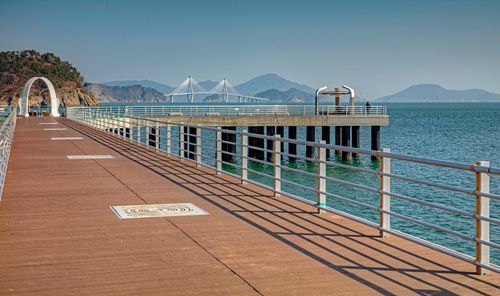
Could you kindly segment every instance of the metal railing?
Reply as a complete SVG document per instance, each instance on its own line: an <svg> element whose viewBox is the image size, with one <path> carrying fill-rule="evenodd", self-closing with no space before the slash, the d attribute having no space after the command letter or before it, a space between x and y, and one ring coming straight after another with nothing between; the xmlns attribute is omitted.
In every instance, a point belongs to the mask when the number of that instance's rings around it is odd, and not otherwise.
<svg viewBox="0 0 500 296"><path fill-rule="evenodd" d="M4 120L0 118L0 200L1 202L3 191L4 185L6 177L9 158L12 144L14 131L16 123L16 114L15 110L10 110L10 114Z"/></svg>
<svg viewBox="0 0 500 296"><path fill-rule="evenodd" d="M33 106L29 106L28 108L28 112L35 116L42 116L45 112L47 117L48 116L49 116L51 109L49 105L37 105ZM66 107L62 106L58 106L60 107L58 108L59 114L65 114L66 110Z"/></svg>
<svg viewBox="0 0 500 296"><path fill-rule="evenodd" d="M97 111L132 116L146 116L153 117L176 116L180 115L187 116L274 116L278 115L282 116L293 115L307 116L316 114L315 105L215 105L190 105L131 105L127 106L119 105L114 105L91 107ZM387 110L385 106L343 106L319 105L319 115L352 116L350 115L362 116L387 115Z"/></svg>
<svg viewBox="0 0 500 296"><path fill-rule="evenodd" d="M11 106L9 105L3 105L5 106L0 106L0 117L7 117L11 112Z"/></svg>
<svg viewBox="0 0 500 296"><path fill-rule="evenodd" d="M491 167L487 161L466 164L391 153L388 148L378 151L327 144L323 141L313 142L284 138L278 135L269 136L215 127L202 126L179 122L163 121L104 112L99 108L76 107L68 109L68 117L73 120L147 147L156 151L178 156L181 160L192 160L199 166L206 166L236 177L244 183L251 183L268 188L277 195L285 195L317 207L319 213L330 212L353 220L377 229L382 237L390 235L394 235L449 255L475 265L478 274L484 274L490 271L500 272L500 267L490 262L490 249L500 250L500 245L490 240L490 225L500 225L500 219L490 216L490 202L498 202L500 195L489 192L490 176L500 176L500 169ZM472 174L475 181L471 182L473 189L464 189L457 186L405 176L391 171L391 162L397 161L408 163L413 166L422 165L440 169L449 169ZM463 209L439 203L439 199L431 201L391 191L391 182L400 180L418 187L429 186L450 193L460 193L473 198L475 203L475 207ZM471 235L436 224L433 220L423 220L398 212L391 208L391 202L404 202L438 211L435 218L439 220L443 214L452 214L474 222ZM412 225L434 230L472 244L475 249L475 256L471 256L428 240L391 227L391 218L400 220ZM327 150L337 150L377 157L379 161L378 168L367 168L327 160ZM378 179L378 186L370 186L335 177L327 173L328 168L339 168L372 175ZM358 201L352 196L342 196L337 186L345 186L376 195L376 204ZM378 218L373 221L338 209L331 201L342 202L364 209L377 214ZM314 149L314 158L288 154L281 148L282 143L300 145ZM315 167L314 171L307 170L282 164L282 159L285 157L307 161ZM312 178L313 183L295 182L283 177L286 172L299 174L301 179ZM271 142L272 149L249 143L249 139ZM249 162L263 165L273 169L267 173L254 169ZM315 201L295 193L301 190L308 190L314 193ZM253 151L272 155L269 159L263 158L259 159L248 155ZM250 178L250 174L272 180L270 184ZM223 170L223 165L232 168ZM228 141L228 134L234 138ZM326 185L336 184L331 188ZM292 184L295 190L290 190Z"/></svg>

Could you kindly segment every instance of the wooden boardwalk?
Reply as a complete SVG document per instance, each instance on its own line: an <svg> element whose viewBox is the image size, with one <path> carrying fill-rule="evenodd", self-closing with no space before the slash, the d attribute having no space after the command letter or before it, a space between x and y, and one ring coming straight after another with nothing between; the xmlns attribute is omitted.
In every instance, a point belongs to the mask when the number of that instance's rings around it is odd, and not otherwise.
<svg viewBox="0 0 500 296"><path fill-rule="evenodd" d="M0 204L0 295L378 295L499 295L500 275L474 276L474 267L456 259L395 237L380 239L375 230L331 214L317 215L313 208L285 197L274 198L271 192L253 185L242 185L234 178L216 175L212 170L196 168L191 162L165 156L65 119L57 119L58 125L40 125L41 122L57 122L50 118L19 118L16 130L3 199ZM191 202L211 214L204 216L119 220L110 209L110 205L177 203ZM67 160L66 155L111 154L115 159L91 160ZM50 137L80 137L84 139L69 141L51 141ZM56 127L68 130L43 130Z"/></svg>

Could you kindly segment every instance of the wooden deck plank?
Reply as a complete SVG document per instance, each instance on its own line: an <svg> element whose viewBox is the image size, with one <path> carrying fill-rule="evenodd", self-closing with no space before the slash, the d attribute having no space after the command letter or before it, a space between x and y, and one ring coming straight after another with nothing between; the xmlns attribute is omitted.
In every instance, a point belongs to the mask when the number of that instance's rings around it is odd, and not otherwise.
<svg viewBox="0 0 500 296"><path fill-rule="evenodd" d="M49 295L81 294L86 295L106 294L209 295L361 295L390 294L489 295L499 293L500 278L497 274L476 276L472 265L395 237L380 239L375 230L332 214L317 215L313 208L286 197L274 198L272 192L254 185L242 185L235 179L206 168L197 168L190 162L163 155L65 119L57 119L68 130L46 131L37 123L55 120L48 118L23 118L18 121L3 200L0 204L0 295L32 294ZM110 205L171 203L192 202L211 214L204 216L119 220L110 209ZM68 160L65 155L110 154L114 159L90 160ZM51 141L49 137L84 137L73 141Z"/></svg>

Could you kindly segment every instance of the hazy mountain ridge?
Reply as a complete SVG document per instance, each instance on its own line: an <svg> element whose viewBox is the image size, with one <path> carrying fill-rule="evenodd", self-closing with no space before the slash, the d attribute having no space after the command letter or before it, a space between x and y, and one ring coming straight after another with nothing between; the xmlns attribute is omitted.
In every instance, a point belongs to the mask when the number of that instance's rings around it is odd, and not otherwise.
<svg viewBox="0 0 500 296"><path fill-rule="evenodd" d="M86 83L85 86L98 100L100 102L124 102L122 101L131 102L164 102L167 98L160 92L153 88L149 87L145 87L140 85L120 86L112 86L104 84L94 83Z"/></svg>
<svg viewBox="0 0 500 296"><path fill-rule="evenodd" d="M495 102L500 101L500 95L498 94L479 89L457 90L446 89L436 84L420 84L414 85L394 94L378 98L376 102ZM270 73L258 76L234 87L240 94L267 98L272 101L281 102L298 102L311 101L315 90L309 86L288 80L275 74ZM164 95L172 91L175 88L149 80L128 80L126 81L112 81L103 84L119 86L135 86L139 85L155 89ZM210 91L218 82L213 80L206 80L198 83L205 89ZM212 101L214 102L222 100L217 95L206 97L206 101ZM156 100L158 95L149 93L145 98L149 100ZM118 98L117 94L108 93L109 97Z"/></svg>
<svg viewBox="0 0 500 296"><path fill-rule="evenodd" d="M286 91L292 88L308 93L312 94L315 90L309 86L288 80L274 73L271 73L258 76L235 86L234 87L240 94L252 96L258 93L273 89L282 91ZM169 93L176 88L150 80L122 80L120 81L114 81L104 82L100 84L112 86L127 86L140 85L144 87L151 87L165 94ZM209 90L216 86L220 81L206 80L198 83L206 90Z"/></svg>
<svg viewBox="0 0 500 296"><path fill-rule="evenodd" d="M266 98L271 101L280 102L301 102L312 101L314 97L313 95L307 92L295 88L291 88L285 91L281 91L276 89L271 89L255 94L256 97Z"/></svg>
<svg viewBox="0 0 500 296"><path fill-rule="evenodd" d="M163 94L167 94L171 92L174 88L170 86L164 84L149 80L121 80L119 81L112 81L101 83L102 84L110 86L134 86L139 85L143 87L153 88L154 89Z"/></svg>
<svg viewBox="0 0 500 296"><path fill-rule="evenodd" d="M269 73L256 77L245 82L235 86L235 89L242 94L247 95L255 95L262 92L269 90L274 89L281 91L286 91L293 88L308 93L314 93L314 89L306 85L291 81L281 77L273 73Z"/></svg>
<svg viewBox="0 0 500 296"><path fill-rule="evenodd" d="M378 98L376 102L500 102L500 94L494 93L479 89L456 90L446 89L439 85L435 84L417 84L409 87L401 91L391 95Z"/></svg>
<svg viewBox="0 0 500 296"><path fill-rule="evenodd" d="M203 87L204 89L208 91L212 89L214 87L220 82L216 81L210 80L207 80L199 82L199 85Z"/></svg>

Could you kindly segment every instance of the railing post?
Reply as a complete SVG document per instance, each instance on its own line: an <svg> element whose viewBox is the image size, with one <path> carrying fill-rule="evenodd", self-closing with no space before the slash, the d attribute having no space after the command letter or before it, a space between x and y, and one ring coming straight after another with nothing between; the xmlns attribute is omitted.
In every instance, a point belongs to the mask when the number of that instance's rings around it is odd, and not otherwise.
<svg viewBox="0 0 500 296"><path fill-rule="evenodd" d="M90 111L90 127L94 128L96 127L95 120L96 118L95 113L94 111Z"/></svg>
<svg viewBox="0 0 500 296"><path fill-rule="evenodd" d="M113 114L111 116L111 125L112 127L111 132L112 134L116 134L116 128L117 130L116 123L116 116L117 115Z"/></svg>
<svg viewBox="0 0 500 296"><path fill-rule="evenodd" d="M489 214L490 210L489 205L490 201L489 197L485 197L478 194L479 193L489 193L489 175L486 173L482 173L476 172L475 193L476 191L476 215L479 215L483 217L489 218ZM489 221L483 220L476 216L476 240L489 241L490 239L490 232ZM476 241L476 262L481 264L488 265L490 264L490 246L483 244L478 241ZM476 273L482 275L489 273L487 269L476 265ZM487 161L478 161L474 165L486 167L490 167L490 163Z"/></svg>
<svg viewBox="0 0 500 296"><path fill-rule="evenodd" d="M201 129L198 124L196 128L196 139L195 144L196 142L195 151L195 156L196 166L198 167L201 165L202 161L202 151L201 147L202 143L201 134Z"/></svg>
<svg viewBox="0 0 500 296"><path fill-rule="evenodd" d="M185 159L184 158L185 149L184 148L184 128L181 123L179 126L179 155L181 160Z"/></svg>
<svg viewBox="0 0 500 296"><path fill-rule="evenodd" d="M126 133L125 128L126 124L126 120L124 116L120 116L120 128L119 132L121 137L124 139L126 139Z"/></svg>
<svg viewBox="0 0 500 296"><path fill-rule="evenodd" d="M127 133L128 139L129 143L130 142L134 141L132 140L133 134L132 136L133 131L132 118L127 118L127 126L126 130L128 130L128 135Z"/></svg>
<svg viewBox="0 0 500 296"><path fill-rule="evenodd" d="M317 214L323 214L327 212L321 208L326 206L326 196L324 192L326 192L326 178L325 180L326 174L326 148L318 146L316 155L317 159L316 168L317 166L317 203L318 209ZM326 140L323 140L318 143L322 144L326 144Z"/></svg>
<svg viewBox="0 0 500 296"><path fill-rule="evenodd" d="M116 115L115 118L115 123L116 129L115 127L116 134L119 138L120 136L120 130L121 126L120 115Z"/></svg>
<svg viewBox="0 0 500 296"><path fill-rule="evenodd" d="M247 136L248 131L243 129L241 137L241 174L242 184L247 184L248 176L248 134Z"/></svg>
<svg viewBox="0 0 500 296"><path fill-rule="evenodd" d="M144 120L145 132L145 138L144 145L147 150L149 147L149 142L150 134L151 130L149 124L150 124L148 120Z"/></svg>
<svg viewBox="0 0 500 296"><path fill-rule="evenodd" d="M109 128L109 113L106 113L105 117L104 115L104 126L105 124L104 131L105 131L109 133L110 129Z"/></svg>
<svg viewBox="0 0 500 296"><path fill-rule="evenodd" d="M160 126L159 122L155 122L155 151L158 152L160 148Z"/></svg>
<svg viewBox="0 0 500 296"><path fill-rule="evenodd" d="M136 131L136 143L137 141L140 145L141 137L141 133L140 120L138 119L136 119L137 128Z"/></svg>
<svg viewBox="0 0 500 296"><path fill-rule="evenodd" d="M217 127L216 136L216 164L217 174L221 174L222 166L222 145L221 140L222 142L222 136L221 127Z"/></svg>
<svg viewBox="0 0 500 296"><path fill-rule="evenodd" d="M167 154L171 154L171 125L168 123L167 122L166 129L166 150Z"/></svg>
<svg viewBox="0 0 500 296"><path fill-rule="evenodd" d="M108 114L108 129L111 134L114 132L114 123L113 119L115 117L111 114Z"/></svg>
<svg viewBox="0 0 500 296"><path fill-rule="evenodd" d="M98 122L97 111L94 110L93 113L93 128L96 128L97 130L98 126Z"/></svg>
<svg viewBox="0 0 500 296"><path fill-rule="evenodd" d="M274 188L275 194L274 192L275 197L279 197L280 196L281 188L281 140L279 139L273 141L273 155L274 177ZM274 135L275 138L280 138L280 135Z"/></svg>
<svg viewBox="0 0 500 296"><path fill-rule="evenodd" d="M390 229L390 214L383 212L385 211L390 212L390 196L382 192L390 192L390 177L383 174L390 174L391 171L390 158L384 156L380 156L380 166L379 170L380 174L380 209L379 207L380 215L379 221L380 231L380 237L389 237L388 233L383 231L385 229ZM381 151L384 152L390 152L390 149L386 148L382 148Z"/></svg>
<svg viewBox="0 0 500 296"><path fill-rule="evenodd" d="M115 126L115 133L118 137L119 135L119 127L120 129L119 123L120 125L119 116L121 115L115 115L115 117L113 118L115 118L114 122Z"/></svg>
<svg viewBox="0 0 500 296"><path fill-rule="evenodd" d="M99 115L99 128L102 130L104 130L105 126L104 119L105 119L104 115L100 110Z"/></svg>

